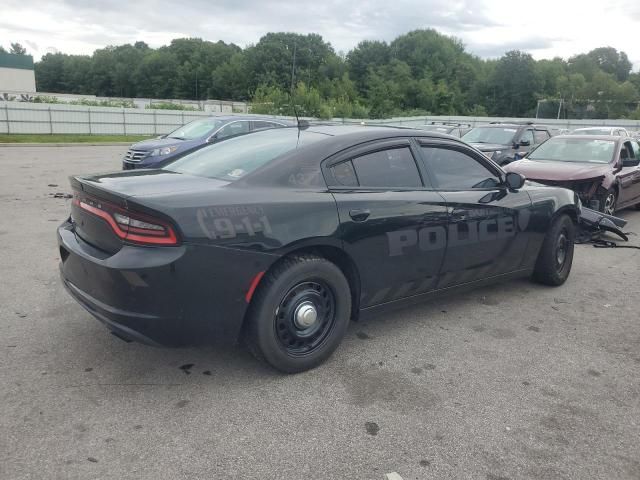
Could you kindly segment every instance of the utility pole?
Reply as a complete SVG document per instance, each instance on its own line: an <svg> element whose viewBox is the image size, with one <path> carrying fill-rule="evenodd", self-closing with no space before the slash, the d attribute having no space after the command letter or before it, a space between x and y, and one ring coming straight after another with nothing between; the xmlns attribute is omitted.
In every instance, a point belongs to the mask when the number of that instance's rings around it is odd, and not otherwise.
<svg viewBox="0 0 640 480"><path fill-rule="evenodd" d="M292 62L291 83L291 94L293 97L294 88L295 74L295 70L296 56L297 46L296 41L294 41L293 58Z"/></svg>
<svg viewBox="0 0 640 480"><path fill-rule="evenodd" d="M561 111L563 103L563 98L560 98L558 111L557 116L558 121L560 118Z"/></svg>

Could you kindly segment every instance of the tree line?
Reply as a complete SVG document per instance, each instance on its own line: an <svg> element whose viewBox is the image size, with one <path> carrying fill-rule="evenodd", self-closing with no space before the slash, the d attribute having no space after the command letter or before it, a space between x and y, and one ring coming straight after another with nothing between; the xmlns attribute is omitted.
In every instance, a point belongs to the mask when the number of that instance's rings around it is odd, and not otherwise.
<svg viewBox="0 0 640 480"><path fill-rule="evenodd" d="M295 104L299 114L324 118L334 117L379 118L401 115L444 115L547 116L569 118L640 118L640 72L632 72L632 65L625 53L610 47L603 47L565 59L536 60L529 54L518 50L508 52L498 59L482 59L468 52L461 41L430 29L409 31L390 42L364 40L345 55L339 54L318 34L268 33L255 44L244 48L223 41L213 42L195 38L174 39L169 45L155 49L142 42L98 49L91 56L48 53L34 66L38 91L62 93L91 94L100 96L193 99L223 99L252 102L254 112L291 114Z"/></svg>

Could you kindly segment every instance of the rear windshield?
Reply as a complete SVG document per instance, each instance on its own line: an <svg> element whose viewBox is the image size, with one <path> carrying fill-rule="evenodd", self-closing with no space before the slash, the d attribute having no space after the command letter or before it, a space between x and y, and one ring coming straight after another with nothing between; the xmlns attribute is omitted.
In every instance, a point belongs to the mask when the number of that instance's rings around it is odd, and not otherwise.
<svg viewBox="0 0 640 480"><path fill-rule="evenodd" d="M306 131L300 131L296 128L283 128L266 130L234 138L204 148L181 158L163 168L166 170L228 181L239 180L258 168L285 154L305 145L328 138L323 134Z"/></svg>
<svg viewBox="0 0 640 480"><path fill-rule="evenodd" d="M530 154L528 158L532 160L546 160L572 162L607 163L612 160L615 150L616 142L611 140L606 140L574 138L559 138L555 137L548 140Z"/></svg>
<svg viewBox="0 0 640 480"><path fill-rule="evenodd" d="M465 142L472 143L481 143L494 144L507 145L512 143L517 130L516 128L502 127L477 127L466 133L462 138Z"/></svg>

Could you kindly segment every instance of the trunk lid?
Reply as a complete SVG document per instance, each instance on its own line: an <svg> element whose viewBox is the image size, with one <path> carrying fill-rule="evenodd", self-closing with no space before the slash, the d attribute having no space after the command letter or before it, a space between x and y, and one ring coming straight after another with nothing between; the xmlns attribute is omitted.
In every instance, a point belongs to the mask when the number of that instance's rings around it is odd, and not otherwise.
<svg viewBox="0 0 640 480"><path fill-rule="evenodd" d="M160 170L137 170L95 175L83 177L78 176L69 178L74 192L71 215L77 237L106 253L113 254L120 250L125 241L115 231L109 217L101 216L100 209L118 210L147 216L169 225L174 225L174 220L163 211L157 211L145 206L144 197L170 196L177 193L212 191L228 183L213 179ZM81 200L86 208L80 207ZM88 211L86 205L94 211Z"/></svg>

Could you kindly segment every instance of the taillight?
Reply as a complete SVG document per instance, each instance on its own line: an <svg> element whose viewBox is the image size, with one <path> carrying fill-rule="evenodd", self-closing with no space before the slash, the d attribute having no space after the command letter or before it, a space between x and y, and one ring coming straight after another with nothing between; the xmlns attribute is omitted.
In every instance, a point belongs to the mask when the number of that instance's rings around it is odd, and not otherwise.
<svg viewBox="0 0 640 480"><path fill-rule="evenodd" d="M78 192L74 192L73 204L83 210L99 217L106 221L118 237L129 242L141 244L172 246L178 245L178 239L172 226L162 220L150 216L128 211L110 203Z"/></svg>

